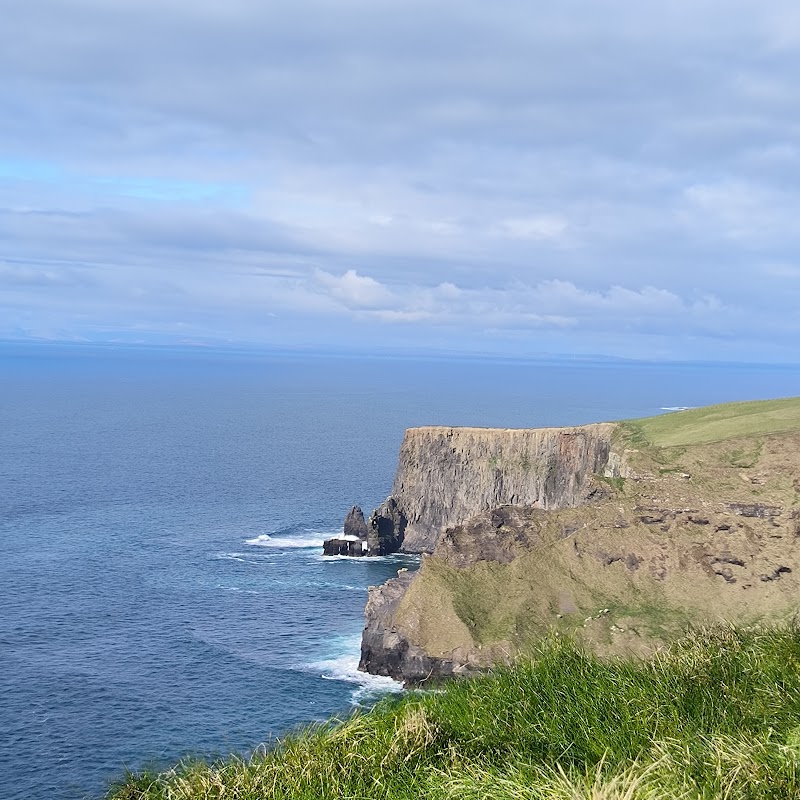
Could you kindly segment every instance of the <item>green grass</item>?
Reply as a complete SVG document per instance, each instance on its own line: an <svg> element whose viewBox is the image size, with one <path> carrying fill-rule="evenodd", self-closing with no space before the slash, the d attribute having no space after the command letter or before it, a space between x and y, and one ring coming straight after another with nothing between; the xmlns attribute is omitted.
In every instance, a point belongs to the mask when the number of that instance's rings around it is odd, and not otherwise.
<svg viewBox="0 0 800 800"><path fill-rule="evenodd" d="M478 678L448 683L441 692L408 694L342 721L307 729L246 760L233 758L211 764L186 762L161 775L132 775L108 793L109 800L306 800L429 799L490 800L666 798L795 798L800 796L800 632L793 629L738 630L721 628L695 632L649 661L602 661L567 641L545 640L531 659Z"/></svg>
<svg viewBox="0 0 800 800"><path fill-rule="evenodd" d="M800 398L786 398L774 400L731 403L666 414L644 419L627 421L624 425L634 444L648 443L661 447L701 444L748 436L768 435L800 429Z"/></svg>

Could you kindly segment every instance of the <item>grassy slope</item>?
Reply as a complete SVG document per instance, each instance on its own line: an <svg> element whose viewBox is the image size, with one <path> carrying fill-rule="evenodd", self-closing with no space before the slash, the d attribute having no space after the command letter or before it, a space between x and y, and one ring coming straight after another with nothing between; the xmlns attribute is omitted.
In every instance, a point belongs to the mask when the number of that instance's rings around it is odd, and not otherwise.
<svg viewBox="0 0 800 800"><path fill-rule="evenodd" d="M561 640L545 641L534 659L473 680L451 683L440 693L411 694L344 721L300 733L247 761L232 759L214 764L186 763L165 774L132 776L108 795L112 800L265 800L388 799L531 800L538 798L731 798L800 797L800 634L790 629L745 632L724 628L697 632L650 661L602 661Z"/></svg>
<svg viewBox="0 0 800 800"><path fill-rule="evenodd" d="M786 398L777 400L730 403L671 413L645 419L630 421L626 424L653 445L660 447L668 447L716 442L739 437L768 435L800 429L800 398Z"/></svg>

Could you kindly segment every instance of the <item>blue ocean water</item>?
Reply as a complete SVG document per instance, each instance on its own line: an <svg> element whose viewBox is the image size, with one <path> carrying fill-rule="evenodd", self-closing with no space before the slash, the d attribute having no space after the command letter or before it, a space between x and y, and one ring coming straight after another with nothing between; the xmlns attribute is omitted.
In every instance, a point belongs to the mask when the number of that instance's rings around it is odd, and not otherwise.
<svg viewBox="0 0 800 800"><path fill-rule="evenodd" d="M71 800L97 796L126 769L169 765L181 756L244 753L299 724L341 713L394 687L355 672L366 588L415 563L409 558L354 560L322 558L319 547L355 501L370 510L388 494L404 428L421 424L516 426L562 425L654 414L669 407L800 394L799 368L606 362L539 363L326 357L7 344L0 346L0 768L6 800Z"/></svg>

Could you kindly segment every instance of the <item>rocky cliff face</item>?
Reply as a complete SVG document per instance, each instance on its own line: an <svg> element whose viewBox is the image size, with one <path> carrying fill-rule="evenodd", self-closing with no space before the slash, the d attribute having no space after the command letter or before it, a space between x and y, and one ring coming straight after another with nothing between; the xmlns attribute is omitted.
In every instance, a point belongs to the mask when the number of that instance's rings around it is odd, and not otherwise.
<svg viewBox="0 0 800 800"><path fill-rule="evenodd" d="M413 683L422 683L431 676L446 677L464 673L468 670L458 659L433 657L394 625L394 617L413 580L414 574L404 570L395 578L378 587L371 587L365 615L367 623L363 633L359 669L374 674L387 676Z"/></svg>
<svg viewBox="0 0 800 800"><path fill-rule="evenodd" d="M385 555L397 552L402 545L406 528L406 519L394 498L390 496L385 502L371 514L368 524L368 542L370 555Z"/></svg>
<svg viewBox="0 0 800 800"><path fill-rule="evenodd" d="M394 516L381 523L381 508L373 514L374 526L403 528L400 550L411 553L432 552L440 532L477 514L502 505L529 505L544 509L572 507L584 503L593 489L591 478L598 473L619 474L620 458L612 458L611 439L615 425L603 423L578 427L545 429L510 429L423 427L408 430L401 446L398 468L390 497Z"/></svg>
<svg viewBox="0 0 800 800"><path fill-rule="evenodd" d="M425 550L435 542L433 555L423 555L421 570L370 589L360 668L413 683L478 670L512 658L544 635L574 635L602 654L642 654L683 633L688 625L728 621L741 624L796 619L800 606L800 431L772 435L742 436L711 443L658 447L621 438L618 425L547 431L494 431L474 429L425 428L408 431L392 496L407 519L405 548Z"/></svg>

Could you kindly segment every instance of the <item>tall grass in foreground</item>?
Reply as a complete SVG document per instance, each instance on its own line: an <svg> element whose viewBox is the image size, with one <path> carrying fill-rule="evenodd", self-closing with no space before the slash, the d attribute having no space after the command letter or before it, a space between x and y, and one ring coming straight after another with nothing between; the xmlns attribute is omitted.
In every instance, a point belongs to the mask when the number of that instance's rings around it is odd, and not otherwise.
<svg viewBox="0 0 800 800"><path fill-rule="evenodd" d="M212 764L186 762L161 775L133 775L109 792L108 800L251 800L405 798L480 800L691 798L800 798L800 631L793 629L738 630L723 628L695 632L648 661L601 661L568 641L545 641L531 659L478 678L450 683L438 693L414 693L384 701L370 711L303 731L246 760L233 758Z"/></svg>

